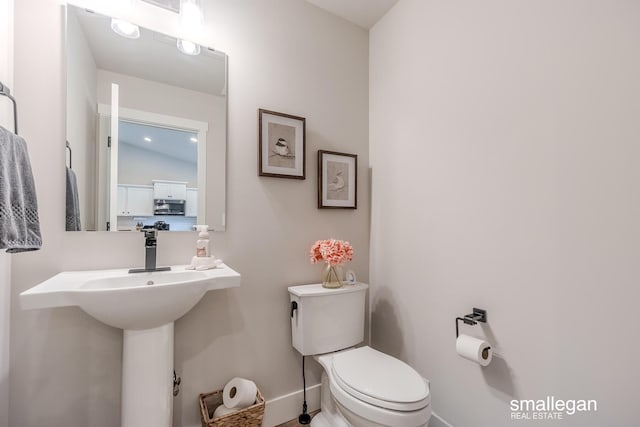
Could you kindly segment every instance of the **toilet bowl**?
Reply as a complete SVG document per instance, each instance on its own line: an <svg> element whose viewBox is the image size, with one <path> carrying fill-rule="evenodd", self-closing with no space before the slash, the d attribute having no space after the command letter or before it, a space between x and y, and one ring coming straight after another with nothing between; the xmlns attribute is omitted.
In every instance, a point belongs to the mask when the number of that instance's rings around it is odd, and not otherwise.
<svg viewBox="0 0 640 427"><path fill-rule="evenodd" d="M429 383L411 367L402 361L367 346L353 348L364 340L365 297L368 286L362 282L336 289L328 289L319 284L288 287L291 303L290 310L293 346L304 356L313 356L323 367L321 390L321 412L312 419L312 427L425 427L431 416Z"/></svg>
<svg viewBox="0 0 640 427"><path fill-rule="evenodd" d="M426 426L431 416L430 395L428 382L406 363L366 346L314 357L324 368L322 387L321 413L312 420L312 427L375 427L379 426L406 427Z"/></svg>

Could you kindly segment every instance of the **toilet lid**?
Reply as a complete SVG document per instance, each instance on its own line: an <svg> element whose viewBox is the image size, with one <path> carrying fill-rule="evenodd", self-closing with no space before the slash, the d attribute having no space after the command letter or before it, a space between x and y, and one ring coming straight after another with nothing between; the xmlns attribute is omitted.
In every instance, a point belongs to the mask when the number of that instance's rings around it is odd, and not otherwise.
<svg viewBox="0 0 640 427"><path fill-rule="evenodd" d="M426 381L412 367L397 359L368 347L363 347L337 354L333 358L332 371L340 387L355 397L380 407L391 409L408 411L422 408L429 403L429 391Z"/></svg>

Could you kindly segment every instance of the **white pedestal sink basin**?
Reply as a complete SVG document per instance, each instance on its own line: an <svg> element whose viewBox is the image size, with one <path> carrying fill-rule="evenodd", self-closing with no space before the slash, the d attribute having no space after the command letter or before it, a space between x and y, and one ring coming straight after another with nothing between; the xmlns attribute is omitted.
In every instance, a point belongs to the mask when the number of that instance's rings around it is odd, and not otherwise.
<svg viewBox="0 0 640 427"><path fill-rule="evenodd" d="M171 427L173 403L173 337L174 321L185 314L210 290L239 287L241 275L224 264L219 268L203 271L184 270L186 266L174 266L168 271L129 274L126 269L62 272L20 294L20 301L22 309L30 309L78 306L95 318L111 326L123 329L122 418L121 427L137 427L145 425L163 427Z"/></svg>

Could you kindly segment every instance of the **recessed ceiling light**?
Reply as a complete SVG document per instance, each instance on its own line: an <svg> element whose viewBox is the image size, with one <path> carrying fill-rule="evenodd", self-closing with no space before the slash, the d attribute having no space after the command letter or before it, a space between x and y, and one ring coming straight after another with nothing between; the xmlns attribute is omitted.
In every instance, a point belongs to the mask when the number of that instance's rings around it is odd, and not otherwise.
<svg viewBox="0 0 640 427"><path fill-rule="evenodd" d="M144 139L146 142L150 142L153 140L149 137L144 137Z"/></svg>
<svg viewBox="0 0 640 427"><path fill-rule="evenodd" d="M194 137L192 137L191 136L190 141L196 143L198 142L198 139Z"/></svg>
<svg viewBox="0 0 640 427"><path fill-rule="evenodd" d="M113 18L111 21L111 29L117 34L126 38L133 39L139 39L140 35L139 27L136 25L124 20Z"/></svg>
<svg viewBox="0 0 640 427"><path fill-rule="evenodd" d="M177 47L182 53L195 56L200 54L201 49L199 45L190 41L186 40L178 39L177 42Z"/></svg>

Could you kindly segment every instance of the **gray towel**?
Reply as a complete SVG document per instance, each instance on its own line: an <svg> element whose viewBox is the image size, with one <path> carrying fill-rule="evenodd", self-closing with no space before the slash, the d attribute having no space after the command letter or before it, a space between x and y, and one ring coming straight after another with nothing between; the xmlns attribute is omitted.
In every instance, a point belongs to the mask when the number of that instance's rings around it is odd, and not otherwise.
<svg viewBox="0 0 640 427"><path fill-rule="evenodd" d="M73 170L68 167L66 169L66 231L81 231L79 201L76 176Z"/></svg>
<svg viewBox="0 0 640 427"><path fill-rule="evenodd" d="M0 126L0 249L6 249L10 253L28 251L40 249L42 243L38 215L35 185L25 140Z"/></svg>

